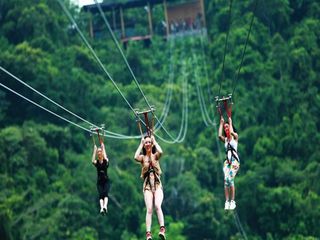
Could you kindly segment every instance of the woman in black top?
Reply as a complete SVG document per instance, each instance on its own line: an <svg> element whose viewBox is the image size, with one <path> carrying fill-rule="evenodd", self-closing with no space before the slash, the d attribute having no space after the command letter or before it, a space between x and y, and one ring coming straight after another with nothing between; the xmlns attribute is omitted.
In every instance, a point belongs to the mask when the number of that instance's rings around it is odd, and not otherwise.
<svg viewBox="0 0 320 240"><path fill-rule="evenodd" d="M97 148L97 147L98 146L94 145L92 160L93 165L96 167L97 171L97 189L99 194L100 212L102 214L107 214L108 194L110 186L110 185L107 173L107 169L109 165L109 161L107 157L104 144L101 141L101 147ZM97 154L97 158L96 160L96 156Z"/></svg>

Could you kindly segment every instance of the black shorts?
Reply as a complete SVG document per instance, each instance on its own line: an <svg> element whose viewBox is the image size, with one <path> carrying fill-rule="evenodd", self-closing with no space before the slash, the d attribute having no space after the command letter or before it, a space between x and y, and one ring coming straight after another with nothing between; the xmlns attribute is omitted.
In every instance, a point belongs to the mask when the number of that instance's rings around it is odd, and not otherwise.
<svg viewBox="0 0 320 240"><path fill-rule="evenodd" d="M108 197L108 193L110 188L110 184L109 179L108 181L101 183L102 182L98 183L100 182L97 183L97 188L99 195L99 199L105 199L103 198Z"/></svg>

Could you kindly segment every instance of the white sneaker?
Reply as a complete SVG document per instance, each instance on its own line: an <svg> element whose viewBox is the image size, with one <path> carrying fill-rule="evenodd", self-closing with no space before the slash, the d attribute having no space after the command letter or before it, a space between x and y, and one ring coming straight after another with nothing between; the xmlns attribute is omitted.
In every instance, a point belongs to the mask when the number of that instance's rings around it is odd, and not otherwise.
<svg viewBox="0 0 320 240"><path fill-rule="evenodd" d="M161 226L160 229L159 234L159 238L162 240L166 240L165 232L166 230L164 226Z"/></svg>
<svg viewBox="0 0 320 240"><path fill-rule="evenodd" d="M230 203L230 207L229 208L230 210L234 210L236 207L236 202L233 200L231 200Z"/></svg>
<svg viewBox="0 0 320 240"><path fill-rule="evenodd" d="M102 207L100 210L100 214L103 215L104 213L104 209Z"/></svg>
<svg viewBox="0 0 320 240"><path fill-rule="evenodd" d="M103 210L106 215L108 211L106 207L104 208L103 209Z"/></svg>
<svg viewBox="0 0 320 240"><path fill-rule="evenodd" d="M230 205L229 201L227 201L226 200L225 205L224 209L226 210L229 210L230 209Z"/></svg>
<svg viewBox="0 0 320 240"><path fill-rule="evenodd" d="M147 231L146 234L146 240L152 240L152 235L150 231Z"/></svg>

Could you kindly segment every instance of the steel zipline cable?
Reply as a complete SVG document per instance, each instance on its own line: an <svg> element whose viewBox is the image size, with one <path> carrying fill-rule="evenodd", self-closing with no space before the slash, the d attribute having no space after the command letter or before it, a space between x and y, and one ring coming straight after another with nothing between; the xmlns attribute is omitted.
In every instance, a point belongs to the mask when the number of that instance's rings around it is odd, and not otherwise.
<svg viewBox="0 0 320 240"><path fill-rule="evenodd" d="M62 8L65 13L76 29L79 34L81 38L89 49L103 70L116 88L119 93L133 112L137 119L139 119L144 126L146 126L146 124L141 118L135 111L131 105L125 97L111 76L105 68L101 61L87 40L79 28L77 24L68 10L62 1L63 0L57 0L57 1ZM154 115L157 121L160 125L162 128L172 140L173 141L169 141L173 143L177 142L177 139L176 139L164 128L162 124L156 116L157 115ZM155 134L159 138L164 141L165 139Z"/></svg>
<svg viewBox="0 0 320 240"><path fill-rule="evenodd" d="M198 72L199 65L198 58L196 55L196 54L193 50L193 60L195 68L194 69L194 75L196 86L198 98L199 103L202 116L204 122L207 127L210 126L216 126L216 123L210 119L209 113L208 113L202 90L200 84Z"/></svg>
<svg viewBox="0 0 320 240"><path fill-rule="evenodd" d="M253 11L247 36L245 44L242 53L241 62L240 62L238 70L233 80L233 88L232 95L233 97L235 91L240 73L245 55L247 46L250 36L253 24L258 3L258 0L255 0L254 10ZM229 31L231 27L231 18L232 0L230 0L229 9L229 26L226 37L225 43L223 60L222 69L222 77L220 80L218 97L220 97L221 88L222 84L222 80L224 80L225 76L224 72L225 60ZM236 210L233 214L234 220L237 228L240 234L242 235L243 239L248 240L247 235L243 227L242 226L240 219ZM218 141L216 138L216 143L218 148L219 148ZM219 156L222 160L220 150L219 152Z"/></svg>
<svg viewBox="0 0 320 240"><path fill-rule="evenodd" d="M249 40L251 32L255 17L255 15L258 3L258 0L255 0L254 8L253 10L249 28L246 39L245 44L243 48L241 59L238 69L236 72L232 82L232 93L231 95L233 96L236 89L236 88L240 73L243 63L246 52L246 50ZM228 35L229 37L229 31L231 27L231 12L232 0L230 0L230 4L229 15L230 21L229 19L230 25L227 34L226 40L225 43L225 47L223 61L222 68L222 80L221 80L220 81L219 86L219 90L218 97L220 97L221 88L222 84L222 81L223 79L224 81L225 76L224 72L225 60L227 45Z"/></svg>
<svg viewBox="0 0 320 240"><path fill-rule="evenodd" d="M240 73L245 55L247 46L250 36L252 28L254 21L256 11L258 3L258 0L255 0L255 3L251 19L249 29L247 35L246 41L242 52L241 62L240 62L238 70L234 78L233 83L233 87L232 96L234 96L234 94L237 84ZM245 231L242 226L240 219L236 211L235 213L234 211L233 216L238 230L244 239L246 240L248 239ZM221 84L220 82L219 97L220 95Z"/></svg>
<svg viewBox="0 0 320 240"><path fill-rule="evenodd" d="M144 94L126 58L124 55L122 50L103 12L99 2L96 0L94 0L105 23L111 35L113 40L122 56L124 61L132 76L146 103L150 109L152 108ZM230 0L229 5L229 24L225 42L223 61L222 68L222 77L220 80L218 97L220 95L222 83L225 77L224 69L225 65L225 59L227 50L227 46L231 24L232 6L233 0ZM207 125L209 124L211 125L214 123L209 121L207 123L205 120L206 116L210 120L208 113L206 110L205 104L201 90L199 84L196 79L197 88L199 97L199 101L202 113L203 118ZM235 217L236 224L240 233L247 239L238 216ZM238 71L238 75L239 75L245 53L246 46L248 41L253 21L251 21L250 29L248 34L247 39L243 53L241 63ZM172 138L171 134L164 128L162 124L154 113L155 118L168 135ZM187 94L187 82L185 79L184 86L184 95ZM186 134L188 117L186 117L185 123L186 125L183 138L184 139ZM188 97L186 96L183 101L187 105ZM177 138L181 138L180 137L182 131L182 127ZM188 106L185 110L188 111ZM195 59L197 57L194 55ZM234 92L236 85L233 91ZM203 44L202 47L203 49Z"/></svg>
<svg viewBox="0 0 320 240"><path fill-rule="evenodd" d="M103 19L113 40L117 47L117 48L121 54L122 57L135 83L143 97L150 110L152 109L152 107L147 99L145 95L130 66L114 34L111 28L109 23L104 14L100 4L97 0L94 0L95 3L98 8L99 11L101 16ZM170 138L174 141L175 141L175 139L163 125L163 124L158 118L156 114L152 111L152 113L160 126ZM62 0L57 0L60 1Z"/></svg>
<svg viewBox="0 0 320 240"><path fill-rule="evenodd" d="M26 83L16 76L2 67L3 66L0 66L0 70L2 71L14 79L30 89L36 93L52 103L65 111L70 114L82 121L90 125L90 126L99 127L95 124L90 122L76 114L69 110L64 107L51 99ZM117 136L114 138L137 138L134 136L128 136L121 134L120 134L105 130L105 135L106 137L110 137Z"/></svg>
<svg viewBox="0 0 320 240"><path fill-rule="evenodd" d="M209 76L207 67L208 65L206 60L206 56L204 47L204 43L203 38L207 39L206 40L206 42L208 42L207 37L208 36L203 34L200 36L201 50L202 50L201 53L203 61L203 65L205 70L205 75L207 86L207 91L209 99L210 104L210 108L212 111L213 116L214 114L214 110L215 108L213 104L213 95L212 91L210 87L209 80ZM216 124L215 122L214 124Z"/></svg>
<svg viewBox="0 0 320 240"><path fill-rule="evenodd" d="M146 126L146 124L141 118L135 111L131 105L125 97L113 79L109 73L105 68L101 61L93 49L90 44L85 37L70 13L62 1L63 0L57 0L59 4L60 5L67 16L72 23L74 27L75 27L81 38L85 44L89 49L100 66L107 75L108 77L112 82L114 86L125 101L131 110L134 114L136 118L140 120L143 125ZM173 142L176 142L176 140L164 129L168 135L172 138ZM164 139L160 137L160 139L162 139L163 140ZM158 118L157 121L159 122ZM162 127L161 123L160 124Z"/></svg>
<svg viewBox="0 0 320 240"><path fill-rule="evenodd" d="M82 121L90 125L91 126L99 128L99 126L83 118L71 111L61 105L48 97L25 82L1 66L0 65L0 70L2 71L17 81L33 91L58 107ZM170 104L172 97L172 87L169 86L168 89L166 98L163 110L161 116L162 121L164 121L167 115ZM134 136L130 136L113 132L107 130L103 130L103 135L107 137L121 139L129 139L138 138L142 137L140 135ZM172 64L173 64L173 60L171 56L170 58L171 60L169 78L169 85L171 85L174 76ZM171 53L171 48L170 50L170 55ZM170 44L171 46L174 44Z"/></svg>
<svg viewBox="0 0 320 240"><path fill-rule="evenodd" d="M229 0L229 18L228 16L229 21L228 28L225 41L224 52L222 66L221 75L222 75L219 82L219 86L218 97L220 97L220 95L222 84L223 79L224 81L225 75L224 71L225 65L225 59L227 50L227 46L229 35L230 30L232 21L231 22L232 12L232 6L233 0Z"/></svg>
<svg viewBox="0 0 320 240"><path fill-rule="evenodd" d="M211 120L205 100L203 92L201 88L200 79L199 73L201 65L205 68L204 70L206 73L204 77L205 78L207 83L207 87L210 104L211 107L213 108L211 100L211 92L210 92L208 76L206 69L206 64L204 51L203 47L202 36L200 36L201 48L193 41L196 45L195 46L202 50L200 54L200 55L202 55L203 64L199 63L199 58L197 55L196 51L192 50L193 56L194 76L198 95L198 99L203 120L206 126L216 126L216 122L215 119Z"/></svg>
<svg viewBox="0 0 320 240"><path fill-rule="evenodd" d="M245 54L246 54L246 50L249 39L251 32L252 27L254 22L255 16L256 11L258 3L258 0L255 0L255 3L251 19L250 26L248 31L246 40L242 54L241 61L239 66L238 71L235 77L232 85L234 86L233 88L232 95L233 97L237 84L238 80L242 66Z"/></svg>
<svg viewBox="0 0 320 240"><path fill-rule="evenodd" d="M174 140L167 140L157 135L161 140L167 143L171 144L175 143L179 143L183 142L186 136L186 134L188 130L188 84L186 70L185 72L186 66L186 61L181 61L183 62L182 67L183 65L183 71L182 69L183 74L182 79L182 98L183 96L182 105L182 112L180 128L178 135Z"/></svg>
<svg viewBox="0 0 320 240"><path fill-rule="evenodd" d="M183 122L181 126L180 131L177 138L173 141L168 141L160 137L164 141L170 143L181 142L185 139L188 127L188 82L185 75L184 77L183 86L183 105L182 120ZM52 111L31 100L23 95L5 85L0 82L0 86L5 89L24 99L30 103L67 122L83 130L91 133L91 130L80 125ZM43 94L21 80L0 66L0 70L4 72L30 89L65 111L84 122L85 122L93 126L97 126L74 113L52 100ZM109 77L114 84L119 93L124 99L133 112L135 112L130 104L124 96L121 91L117 86L110 75L104 67L92 48L85 38L83 40L88 43L89 48L96 57L96 60L100 63L102 68ZM121 139L136 138L136 136L128 136L108 131L104 131L110 135L105 135L108 137ZM238 75L239 75L245 53L246 46L250 35L251 28L253 23L253 19L252 19L244 51L243 52L241 63L238 71ZM247 239L246 235L242 227L237 213L236 212L234 216L235 220L241 229L241 234ZM167 94L167 96L170 96L170 101L172 93L170 93L171 95ZM158 120L159 124L162 122ZM81 33L80 35L84 37ZM146 102L148 100L145 98ZM203 102L203 95L202 100Z"/></svg>
<svg viewBox="0 0 320 240"><path fill-rule="evenodd" d="M98 127L100 127L95 124L91 122L90 122L71 111L61 105L45 95L28 84L23 81L19 78L1 66L0 65L0 70L2 71L17 81L33 91L53 104L82 121L90 125L91 126ZM86 131L90 131L90 130L65 118L58 114L38 104L26 97L21 94L2 84L1 86L15 94L31 103L52 114L69 123L71 123L76 126ZM114 138L123 140L126 139L140 138L141 136L140 135L136 136L130 136L117 133L105 130L103 130L103 135L110 138ZM172 89L168 88L167 96L166 99L166 103L169 101L168 98L169 97L171 98L172 93ZM167 104L165 104L164 111L162 112L168 112L168 108ZM172 78L171 81L172 83Z"/></svg>
<svg viewBox="0 0 320 240"><path fill-rule="evenodd" d="M244 229L243 228L239 217L237 211L234 210L233 213L234 219L236 223L238 230L245 240L249 239L247 237L247 235Z"/></svg>
<svg viewBox="0 0 320 240"><path fill-rule="evenodd" d="M211 125L209 122L211 120L208 117L208 112L207 114L206 107L202 105L204 105L203 100L202 90L200 88L198 79L199 79L198 73L197 70L197 66L198 68L197 63L194 65L197 65L196 66L194 70L194 80L196 84L196 88L197 92L198 100L201 112L202 118L204 122L207 127ZM197 60L197 59L194 52L193 55L193 62L194 62L197 62Z"/></svg>
<svg viewBox="0 0 320 240"><path fill-rule="evenodd" d="M173 144L174 143L180 143L184 141L188 128L188 84L187 77L185 69L186 69L186 61L183 61L183 60L185 56L184 45L182 48L183 50L180 56L180 62L182 62L182 74L183 72L182 79L183 77L182 86L182 98L183 96L182 105L182 111L180 129L178 134L174 139L172 136L172 140L167 140L163 138L158 135L155 136L159 137L164 142ZM171 133L166 133L169 134Z"/></svg>
<svg viewBox="0 0 320 240"><path fill-rule="evenodd" d="M79 28L77 24L68 10L62 1L63 0L57 0L60 5L67 16L72 23L74 27L75 27L81 38L85 44L89 49L98 63L99 65L111 81L116 89L123 99L125 101L136 117L138 117L134 109L121 91L114 80L113 79L102 63L100 59L95 52L92 47L83 34ZM141 121L145 124L142 120L141 118Z"/></svg>
<svg viewBox="0 0 320 240"><path fill-rule="evenodd" d="M42 109L59 118L79 128L80 128L85 131L90 132L91 132L90 130L78 124L63 117L58 114L54 113L53 111L49 110L48 109L33 101L19 93L10 88L5 85L1 83L0 82L0 86L11 92L20 97L26 100L36 106Z"/></svg>
<svg viewBox="0 0 320 240"><path fill-rule="evenodd" d="M152 110L152 106L150 104L141 88L139 83L136 78L135 75L132 70L117 40L110 26L110 25L103 12L100 3L96 0L94 0L95 3L98 8L99 12L105 23L111 36L112 36L112 39L116 45L117 48L121 55L123 60L124 60L125 64L131 75L132 76L135 83L143 97L150 110Z"/></svg>
<svg viewBox="0 0 320 240"><path fill-rule="evenodd" d="M172 50L174 46L174 39L168 40L170 40L169 57L170 60L169 65L169 71L168 80L169 78L168 85L168 90L166 95L166 99L164 105L163 110L160 116L160 122L163 124L165 121L168 115L169 110L171 105L172 100L173 86L173 80L175 76L173 66L173 57ZM156 129L160 128L159 127L159 125L157 122L155 128Z"/></svg>

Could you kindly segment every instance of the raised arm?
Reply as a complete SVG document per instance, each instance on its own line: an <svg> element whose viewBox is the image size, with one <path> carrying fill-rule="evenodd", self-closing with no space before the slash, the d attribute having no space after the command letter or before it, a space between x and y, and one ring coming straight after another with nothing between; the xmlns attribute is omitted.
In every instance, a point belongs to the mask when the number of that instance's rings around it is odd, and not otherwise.
<svg viewBox="0 0 320 240"><path fill-rule="evenodd" d="M238 134L235 132L234 131L232 122L232 118L230 116L228 119L229 123L230 133L234 138L234 140L238 141Z"/></svg>
<svg viewBox="0 0 320 240"><path fill-rule="evenodd" d="M144 142L144 140L142 137L140 144L137 149L134 156L134 159L139 162L142 162L143 158L143 155L140 154L142 150Z"/></svg>
<svg viewBox="0 0 320 240"><path fill-rule="evenodd" d="M104 159L106 159L107 163L109 160L107 156L104 143L102 141L101 146L102 150Z"/></svg>
<svg viewBox="0 0 320 240"><path fill-rule="evenodd" d="M224 120L222 115L220 118L220 123L218 132L219 136L218 136L220 140L220 141L225 142L225 137L223 135L223 130Z"/></svg>
<svg viewBox="0 0 320 240"><path fill-rule="evenodd" d="M92 157L92 163L95 165L97 163L96 159L96 155L97 147L95 144L94 147Z"/></svg>
<svg viewBox="0 0 320 240"><path fill-rule="evenodd" d="M151 136L151 141L152 139L153 145L154 145L156 149L156 154L155 152L156 158L158 161L162 155L163 152L162 149L155 139L155 137L153 136Z"/></svg>

